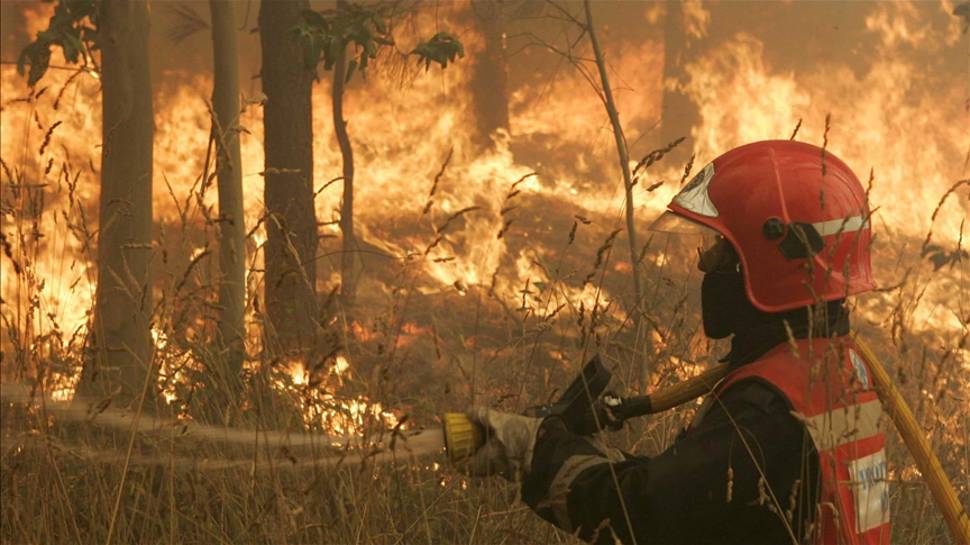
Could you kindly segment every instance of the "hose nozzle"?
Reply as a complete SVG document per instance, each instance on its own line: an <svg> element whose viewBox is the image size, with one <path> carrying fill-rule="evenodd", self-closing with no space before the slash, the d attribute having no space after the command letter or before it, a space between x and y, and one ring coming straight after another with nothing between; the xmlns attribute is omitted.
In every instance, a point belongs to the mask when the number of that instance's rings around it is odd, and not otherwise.
<svg viewBox="0 0 970 545"><path fill-rule="evenodd" d="M485 440L484 432L480 426L469 419L467 415L463 413L449 412L442 415L444 441L448 458L452 463L457 462L471 455L483 445Z"/></svg>

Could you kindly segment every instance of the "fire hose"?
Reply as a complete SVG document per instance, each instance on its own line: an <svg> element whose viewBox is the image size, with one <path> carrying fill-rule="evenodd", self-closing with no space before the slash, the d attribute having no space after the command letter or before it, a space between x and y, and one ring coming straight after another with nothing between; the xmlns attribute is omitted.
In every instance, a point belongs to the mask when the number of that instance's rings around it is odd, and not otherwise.
<svg viewBox="0 0 970 545"><path fill-rule="evenodd" d="M593 358L556 403L549 406L529 409L525 414L534 416L559 415L570 430L581 435L587 435L603 429L618 429L626 418L658 413L688 402L711 392L720 380L728 374L728 364L717 365L697 376L648 396L621 398L604 392L610 377L608 372L597 359ZM970 544L970 517L960 503L957 494L928 443L908 405L893 383L881 362L862 339L853 334L855 343L869 367L875 388L881 402L910 453L946 523L955 543ZM486 439L484 430L469 420L464 413L444 413L443 424L445 446L449 457L454 463L472 454Z"/></svg>
<svg viewBox="0 0 970 545"><path fill-rule="evenodd" d="M965 508L961 506L957 494L928 443L907 403L895 386L879 359L869 347L858 335L853 335L855 343L868 365L880 399L925 480L936 503L941 512L955 543L970 544L970 518Z"/></svg>

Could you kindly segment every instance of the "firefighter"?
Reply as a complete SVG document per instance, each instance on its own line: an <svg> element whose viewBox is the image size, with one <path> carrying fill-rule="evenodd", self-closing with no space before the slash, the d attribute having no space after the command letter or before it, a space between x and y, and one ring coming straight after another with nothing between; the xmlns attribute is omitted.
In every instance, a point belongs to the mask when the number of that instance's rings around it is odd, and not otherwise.
<svg viewBox="0 0 970 545"><path fill-rule="evenodd" d="M602 446L600 441L570 433L559 418L536 419L475 407L469 416L493 434L467 464L471 474L499 474L520 481L522 498L539 516L589 542L602 543L681 544L804 543L832 545L888 544L890 530L884 437L878 426L882 410L869 378L869 371L850 338L846 297L873 289L869 252L871 234L866 192L850 169L830 152L809 144L790 141L762 141L735 148L712 161L676 195L654 229L669 231L705 231L713 235L697 261L702 272L702 315L705 334L714 339L730 338L729 375L712 390L694 419L667 450L653 457L631 456Z"/></svg>

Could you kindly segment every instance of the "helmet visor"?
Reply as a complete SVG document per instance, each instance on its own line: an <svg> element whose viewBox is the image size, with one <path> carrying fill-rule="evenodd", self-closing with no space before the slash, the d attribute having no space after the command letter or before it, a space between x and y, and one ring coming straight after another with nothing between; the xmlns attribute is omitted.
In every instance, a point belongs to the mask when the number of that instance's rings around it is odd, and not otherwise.
<svg viewBox="0 0 970 545"><path fill-rule="evenodd" d="M696 235L705 237L718 235L717 231L702 224L688 219L680 215L668 210L662 214L649 226L648 230L663 233L683 235Z"/></svg>
<svg viewBox="0 0 970 545"><path fill-rule="evenodd" d="M733 247L718 231L667 210L650 225L649 230L673 235L682 240L684 245L696 245L698 269L705 273L722 272L737 272L739 268L739 260L736 252Z"/></svg>

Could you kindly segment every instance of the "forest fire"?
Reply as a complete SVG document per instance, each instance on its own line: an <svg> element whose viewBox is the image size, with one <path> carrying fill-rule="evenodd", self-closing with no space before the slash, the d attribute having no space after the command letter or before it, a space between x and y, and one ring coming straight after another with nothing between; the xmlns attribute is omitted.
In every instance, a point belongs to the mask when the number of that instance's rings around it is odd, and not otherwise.
<svg viewBox="0 0 970 545"><path fill-rule="evenodd" d="M804 119L798 137L812 141L821 139L827 114L832 117L829 139L859 172L874 171L872 199L880 207L876 218L890 231L922 237L942 192L959 176L961 150L964 126L946 121L964 116L960 85L922 90L912 83L915 65L899 59L893 47L923 39L928 49L950 46L959 38L956 21L947 33L932 37L925 22L913 19L911 8L883 5L866 22L883 40L874 63L859 77L834 64L798 82L791 74L776 74L765 64L763 44L744 34L690 66L684 88L700 105L702 124L694 130L699 159L741 142L790 135L799 119ZM366 87L350 90L349 105L368 104L353 120L361 139L360 168L372 182L359 189L363 238L391 256L403 256L421 249L431 230L387 233L376 219L391 210L415 216L425 203L431 175L449 148L457 147L459 158L469 141L463 94L468 71L459 66L438 78L418 78L402 92L389 93L394 78L372 78ZM467 216L460 249L446 238L426 257L426 273L441 289L459 281L471 285L486 284L508 251L505 241L494 239L502 225L499 212L506 187L530 170L516 164L505 140L495 151L454 166L439 190L430 221L477 202L483 208ZM4 67L4 157L14 158L40 146L54 120L64 121L52 133L46 156L27 163L40 170L50 161L95 166L98 152L81 136L99 126L98 85L93 79L76 78L65 88L70 72L52 73L45 96L18 104L8 98L27 96L11 65ZM212 82L204 76L171 75L160 91L156 141L156 212L163 223L175 222L201 172L209 129L204 95ZM552 134L569 145L589 139L584 129L602 124L595 97L576 74L557 80L568 88L543 90L548 95L539 106L538 89L525 88L514 96L511 115L516 138ZM73 284L89 263L57 214L43 213L43 230L54 244L46 245L35 264L37 277L71 280L47 286L43 294L63 329L72 330L84 324L87 306L76 290L93 293L94 286ZM621 197L616 186L540 175L519 186L519 190L579 203L585 213L607 214L619 209ZM256 225L260 216L262 155L258 95L248 99L242 122L247 225ZM658 96L660 73L656 71L657 42L647 42L634 54L623 51L616 72L635 76L639 93ZM945 205L935 224L936 238L957 240L966 207L958 197ZM672 165L656 177L668 183L653 193L639 195L645 221L672 195L680 166ZM635 121L656 119L656 106L621 95L620 107ZM316 147L315 168L320 173L338 172L339 154L323 141ZM335 215L340 197L335 184L316 196L317 215L324 220ZM80 173L77 196L88 208L97 190L95 173L87 168ZM519 265L502 291L511 301L532 272ZM324 111L329 91L324 81L314 91L315 104ZM64 191L47 197L46 209L69 206ZM594 149L580 161L610 163L609 155ZM37 11L28 16L29 28L41 27L48 13ZM317 135L332 134L325 115L314 124ZM5 300L13 301L16 283L6 282ZM203 194L205 207L215 206L214 190ZM58 272L77 255L81 260L71 266L82 271ZM377 145L365 136L379 133L387 141ZM609 144L601 134L592 136L599 149ZM572 114L581 112L591 118L584 123ZM60 92L59 110L49 109ZM529 262L528 254L510 257Z"/></svg>
<svg viewBox="0 0 970 545"><path fill-rule="evenodd" d="M483 135L481 96L498 91L477 79L494 37L474 21L476 1L417 7L388 30L396 45L381 49L365 76L347 77L342 108L354 154L354 224L360 260L354 305L344 304L342 236L344 160L333 125L333 79L321 62L312 86L312 206L315 216L316 345L298 356L283 351L267 316L269 224L264 119L267 101L261 79L256 9L236 16L241 56L239 132L245 239L244 333L238 387L254 397L239 405L240 419L262 403L296 406L301 429L356 436L421 428L443 404L462 405L496 399L517 410L552 391L593 351L607 352L627 388L652 391L703 371L720 347L703 335L697 307L694 245L647 229L688 180L718 154L745 143L769 139L805 141L839 154L867 186L874 237L873 268L880 289L853 302L853 327L872 337L905 391L935 445L947 445L943 458L965 499L970 492L965 394L970 380L970 298L965 233L970 204L970 93L965 72L967 34L954 2L857 4L850 21L826 20L835 7L774 5L762 15L792 24L798 9L819 25L820 38L805 35L804 51L794 51L783 30L735 24L742 8L697 1L603 4L602 40L631 163L668 144L666 114L679 99L691 113L676 130L687 140L640 176L632 189L640 260L631 259L614 138L584 32L524 1L502 35L505 124ZM0 65L3 253L1 260L3 381L34 382L58 402L72 399L91 349L97 289L103 79L95 53L81 70L55 48L47 75L32 89L10 60L49 23L54 4L5 6L17 18ZM185 11L156 2L152 9L152 98L154 110L150 311L154 391L179 418L202 418L190 409L201 375L212 372L220 311L220 199L217 185L208 22L177 44L165 33L188 13L207 13L206 3L188 3ZM417 63L412 53L423 36L455 27L466 57L444 67ZM916 482L920 475L895 443L889 474L893 481ZM644 277L645 320L636 317L630 283L636 270ZM670 35L670 6L682 8L679 46ZM680 422L672 417L648 429L663 434ZM274 423L293 424L281 408Z"/></svg>
<svg viewBox="0 0 970 545"><path fill-rule="evenodd" d="M876 219L890 232L922 237L940 197L959 175L961 148L965 136L962 125L946 121L965 116L961 85L923 89L911 82L916 65L900 59L895 48L918 42L930 50L951 46L960 37L956 21L944 34L932 35L926 22L913 17L912 7L881 5L865 22L883 41L872 65L860 77L835 64L797 81L793 74L773 73L766 64L764 47L757 39L743 34L688 67L684 90L700 104L701 125L693 130L697 158L711 157L720 149L756 139L788 137L801 118L800 139L821 140L827 114L832 118L828 139L859 172L874 171L872 199L879 207ZM458 243L445 239L425 257L425 272L440 290L460 281L467 285L485 285L507 255L517 264L498 278L501 293L512 303L526 280L537 273L527 252L512 256L505 241L494 237L501 230L504 189L530 169L516 164L506 139L494 151L453 165L437 195L425 227L390 233L379 220L393 210L414 218L425 203L431 175L450 147L462 158L470 141L465 92L469 71L460 66L436 78L417 78L402 92L389 92L398 83L391 77L372 78L366 86L350 90L349 108L367 104L353 119L360 140L359 167L370 182L358 188L362 237L390 256L407 256L427 245L433 223L467 205L481 207L467 217ZM83 136L99 126L98 85L93 79L73 78L70 72L52 73L43 97L29 99L12 66L4 66L4 157L14 158L40 146L55 120L63 121L49 136L53 141L41 159L25 158L37 173L50 162L95 166L98 152ZM193 204L186 200L202 171L208 137L206 93L212 82L203 75L171 74L159 90L156 144L156 212L163 225L173 223ZM77 292L94 293L86 272L90 259L53 209L70 207L64 187L48 196L39 220L48 239L34 265L37 278L59 279L41 293L62 328L71 331L84 325L89 304ZM515 138L554 134L566 146L589 140L588 127L602 126L597 99L578 75L568 74L552 89L523 88L514 95L510 112ZM608 214L619 210L622 197L617 186L539 174L517 188L521 191L579 204L585 214ZM257 225L261 212L262 153L258 94L247 99L242 121L246 224ZM660 43L648 41L631 53L622 48L615 71L635 81L638 95L658 96L661 83L656 61ZM952 242L960 237L966 199L953 198L934 222L935 237ZM644 222L673 194L681 166L670 165L656 177L667 182L655 192L638 195ZM633 122L655 123L657 110L633 94L619 105ZM316 147L315 168L320 173L338 172L339 154L323 138ZM340 197L335 184L316 195L315 204L320 219L336 217ZM96 173L87 168L78 172L78 197L93 217L90 203L97 190ZM594 149L579 161L611 163L603 134L593 134ZM314 89L314 105L325 111L329 89L322 81ZM40 28L50 13L40 10L28 13L28 28ZM314 125L316 135L333 133L324 115ZM17 282L5 282L5 301L15 300ZM202 192L204 207L215 206L215 191ZM255 248L261 246L261 227L252 234ZM8 97L28 98L18 105ZM366 137L380 134L381 144ZM61 169L54 165L50 180ZM951 318L937 317L942 326Z"/></svg>

